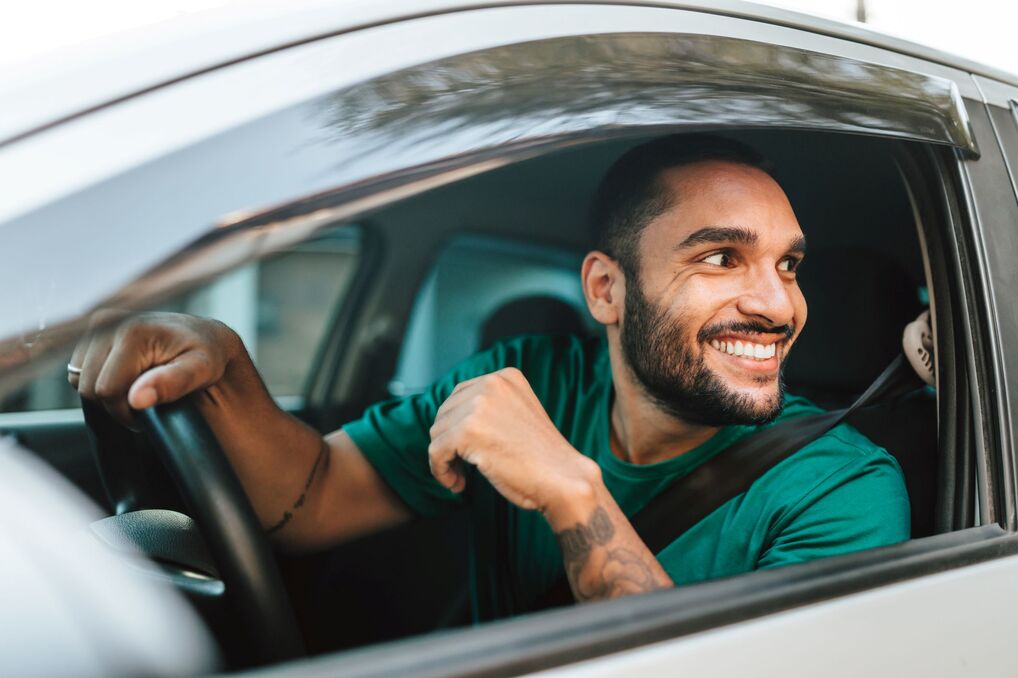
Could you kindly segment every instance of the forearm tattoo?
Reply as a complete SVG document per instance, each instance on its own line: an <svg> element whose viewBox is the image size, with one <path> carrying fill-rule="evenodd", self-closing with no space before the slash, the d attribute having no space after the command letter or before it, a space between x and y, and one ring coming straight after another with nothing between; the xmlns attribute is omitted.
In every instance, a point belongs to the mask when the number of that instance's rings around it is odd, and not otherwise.
<svg viewBox="0 0 1018 678"><path fill-rule="evenodd" d="M602 599L628 594L650 591L658 587L651 569L637 553L623 547L606 548L615 536L615 528L607 511L602 507L597 507L586 524L580 523L574 527L563 530L556 535L561 547L565 569L573 591L578 601ZM599 558L592 558L596 550L603 548L606 552Z"/></svg>
<svg viewBox="0 0 1018 678"><path fill-rule="evenodd" d="M285 511L279 521L266 530L266 534L272 534L280 530L284 527L292 520L294 513L304 505L307 494L320 467L323 461L327 456L329 447L323 438L321 442L321 447L309 473L300 495L289 510Z"/></svg>

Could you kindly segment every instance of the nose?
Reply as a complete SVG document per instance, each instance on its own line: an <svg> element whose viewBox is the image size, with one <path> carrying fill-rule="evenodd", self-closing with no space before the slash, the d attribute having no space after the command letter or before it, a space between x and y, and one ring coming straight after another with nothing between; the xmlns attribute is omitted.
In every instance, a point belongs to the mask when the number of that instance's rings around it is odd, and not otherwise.
<svg viewBox="0 0 1018 678"><path fill-rule="evenodd" d="M774 267L760 266L746 277L746 286L739 298L737 306L741 313L759 318L775 326L793 323L796 308L793 295L797 294L798 289L794 280L784 279Z"/></svg>

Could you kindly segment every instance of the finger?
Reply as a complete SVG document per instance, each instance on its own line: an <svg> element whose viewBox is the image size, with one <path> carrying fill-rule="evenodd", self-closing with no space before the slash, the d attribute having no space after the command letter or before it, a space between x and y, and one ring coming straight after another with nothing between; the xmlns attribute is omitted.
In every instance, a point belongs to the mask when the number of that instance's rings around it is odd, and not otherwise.
<svg viewBox="0 0 1018 678"><path fill-rule="evenodd" d="M111 309L101 309L91 314L88 320L88 326L84 335L76 344L69 360L69 365L80 368L83 366L88 351L96 341L111 337L113 324L126 317L128 313L124 311ZM76 389L80 381L79 375L68 372L68 380Z"/></svg>
<svg viewBox="0 0 1018 678"><path fill-rule="evenodd" d="M108 333L104 332L92 339L80 364L81 372L78 376L77 388L80 395L85 398L91 400L96 399L95 384L112 346L112 339Z"/></svg>
<svg viewBox="0 0 1018 678"><path fill-rule="evenodd" d="M492 375L494 373L483 375L458 383L451 393L442 404L436 414L436 421L443 415L466 402L470 401L478 396L479 390Z"/></svg>
<svg viewBox="0 0 1018 678"><path fill-rule="evenodd" d="M455 395L459 394L476 386L488 375L480 375L457 383L447 399L451 398Z"/></svg>
<svg viewBox="0 0 1018 678"><path fill-rule="evenodd" d="M213 372L212 362L202 350L192 350L183 353L169 362L152 368L140 375L131 386L128 392L128 404L137 411L156 405L175 401L188 394L203 388L219 380L223 374Z"/></svg>
<svg viewBox="0 0 1018 678"><path fill-rule="evenodd" d="M433 425L433 429L441 422L442 428L446 428L456 418L456 414L462 410L462 406L471 402L476 395L473 391L464 390L457 392L453 392L442 404L437 411Z"/></svg>
<svg viewBox="0 0 1018 678"><path fill-rule="evenodd" d="M429 430L429 435L432 441L433 441L457 429L462 426L463 422L471 413L468 403L464 402L458 406L445 410L441 410Z"/></svg>
<svg viewBox="0 0 1018 678"><path fill-rule="evenodd" d="M454 436L449 433L433 441L428 449L429 455L429 464L432 475L439 484L456 493L462 492L466 484L466 479L462 461L456 448Z"/></svg>
<svg viewBox="0 0 1018 678"><path fill-rule="evenodd" d="M139 359L144 359L141 353L134 348L135 343L129 337L118 343L114 343L96 379L94 388L96 396L102 403L106 410L117 420L130 427L134 424L134 417L128 402L127 395L133 381L143 367L139 363Z"/></svg>
<svg viewBox="0 0 1018 678"><path fill-rule="evenodd" d="M76 367L80 369L90 343L91 343L91 337L87 336L80 341L76 345L68 362L69 366ZM75 373L68 370L68 381L73 388L78 389L80 381L80 373Z"/></svg>
<svg viewBox="0 0 1018 678"><path fill-rule="evenodd" d="M506 367L493 374L495 374L515 392L525 394L531 401L538 401L537 397L525 375L517 368L512 367Z"/></svg>

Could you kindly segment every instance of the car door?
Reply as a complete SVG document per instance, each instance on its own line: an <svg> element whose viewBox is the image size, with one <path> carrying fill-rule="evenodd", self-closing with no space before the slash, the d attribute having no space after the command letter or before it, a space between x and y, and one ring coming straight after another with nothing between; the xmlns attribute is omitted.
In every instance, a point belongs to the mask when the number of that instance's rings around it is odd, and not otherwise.
<svg viewBox="0 0 1018 678"><path fill-rule="evenodd" d="M943 410L962 421L978 473L975 515L953 527L974 527L871 552L653 595L574 609L320 661L313 670L354 674L416 670L448 673L501 673L545 669L627 651L588 669L619 673L636 669L815 672L823 657L845 675L888 666L903 651L936 669L944 657L926 650L928 637L971 666L990 667L1004 656L985 652L987 646L1006 648L1006 619L1018 586L1013 493L1008 375L995 335L1008 325L998 304L983 296L991 253L989 225L958 184L982 191L983 177L1006 171L974 80L964 70L853 40L830 26L804 26L794 16L768 12L755 19L738 12L631 6L568 5L474 8L414 18L394 14L366 29L337 21L335 35L217 68L93 112L70 125L41 130L10 142L0 155L0 176L19 174L34 190L0 204L0 220L20 258L0 274L4 284L27 292L0 321L0 336L19 338L5 353L6 383L23 382L38 356L19 348L39 309L46 315L44 338L65 349L84 327L86 312L102 306L144 308L211 277L303 242L325 226L370 219L370 211L453 181L568 146L663 130L754 128L829 131L908 141L902 168L939 201L928 220L936 236L943 323L958 351L940 357L942 366L969 399ZM339 311L305 392L308 406L350 412L388 371L413 294L392 301L392 284L354 288L357 309ZM423 279L429 266L413 231L395 223L374 230L383 244L370 272L383 281ZM941 601L946 609L981 610L979 624L951 625L951 643L931 607ZM64 153L96 158L86 171L47 175L48 162ZM100 231L71 252L53 250L71 227ZM134 131L136 146L97 153L109 139ZM981 210L1015 210L1013 193L1001 204L998 190ZM141 133L157 123L169 131L157 140ZM87 260L89 277L67 276ZM788 661L803 650L825 649L800 661Z"/></svg>

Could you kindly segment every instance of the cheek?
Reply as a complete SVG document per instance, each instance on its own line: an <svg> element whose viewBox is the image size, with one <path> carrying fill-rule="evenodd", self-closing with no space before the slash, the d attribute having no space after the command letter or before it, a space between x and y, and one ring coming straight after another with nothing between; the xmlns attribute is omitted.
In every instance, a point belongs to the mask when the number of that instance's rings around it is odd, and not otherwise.
<svg viewBox="0 0 1018 678"><path fill-rule="evenodd" d="M797 333L801 331L807 321L808 309L807 304L802 292L798 285L795 285L792 295L793 304L795 308L795 322Z"/></svg>
<svg viewBox="0 0 1018 678"><path fill-rule="evenodd" d="M689 341L694 342L699 330L724 316L726 311L736 304L741 290L733 281L722 276L697 276L686 280L682 286L670 292L671 296L666 307L671 318L681 323L687 332Z"/></svg>
<svg viewBox="0 0 1018 678"><path fill-rule="evenodd" d="M741 289L733 281L721 276L692 276L668 291L668 296L662 300L672 316L681 316L688 320L699 318L708 318L738 298Z"/></svg>

